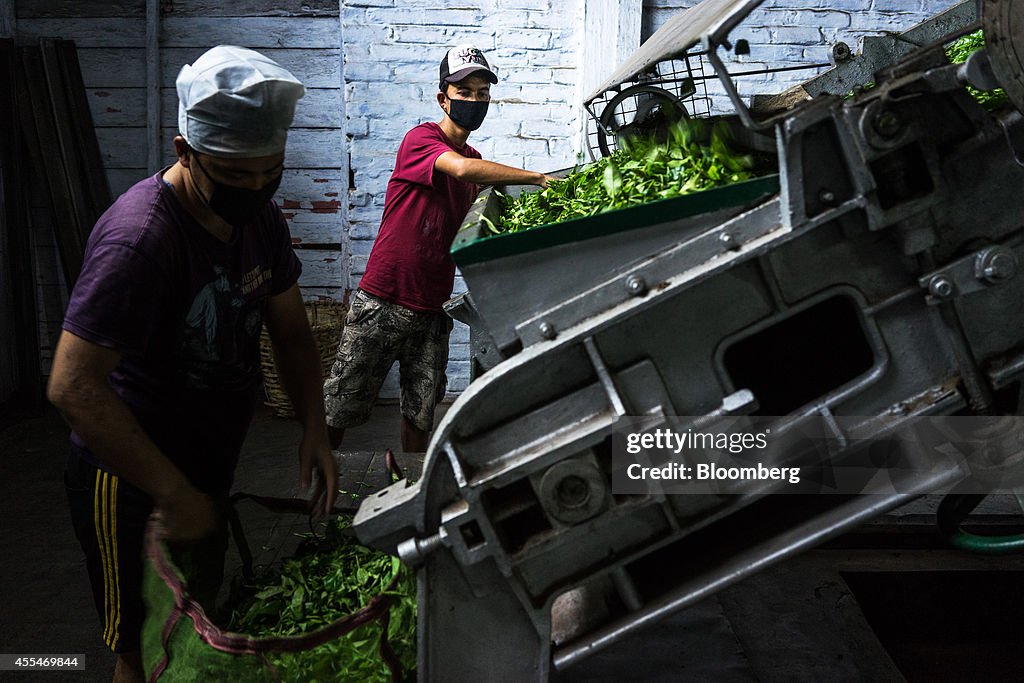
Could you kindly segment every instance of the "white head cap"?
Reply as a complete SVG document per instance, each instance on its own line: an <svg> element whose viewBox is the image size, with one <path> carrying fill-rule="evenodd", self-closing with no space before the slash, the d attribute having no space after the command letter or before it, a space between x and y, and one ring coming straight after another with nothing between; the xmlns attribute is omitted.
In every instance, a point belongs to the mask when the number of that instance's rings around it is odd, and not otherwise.
<svg viewBox="0 0 1024 683"><path fill-rule="evenodd" d="M250 158L270 155L284 151L287 131L292 122L296 101L305 94L305 88L291 73L272 60L257 52L242 47L222 45L208 50L192 64L183 66L176 80L179 101L178 120L179 132L194 150L218 157Z"/></svg>

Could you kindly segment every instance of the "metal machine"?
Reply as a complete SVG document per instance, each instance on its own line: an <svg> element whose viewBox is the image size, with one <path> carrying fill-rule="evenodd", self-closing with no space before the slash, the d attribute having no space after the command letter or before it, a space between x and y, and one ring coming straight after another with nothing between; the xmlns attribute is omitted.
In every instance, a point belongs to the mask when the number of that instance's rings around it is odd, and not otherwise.
<svg viewBox="0 0 1024 683"><path fill-rule="evenodd" d="M1024 0L968 1L901 35L868 39L858 57L837 44L834 68L777 97L743 101L721 57L723 50L743 50L742 21L760 1L709 0L673 18L588 100L598 150L608 152L617 137L669 115L710 115L703 79L719 79L750 148L775 150L779 174L733 186L515 235L481 238L480 216L497 209L491 192L479 198L452 250L470 290L454 314L473 324L475 361L484 372L453 405L436 431L419 482L394 484L363 503L355 523L360 539L419 567L419 676L427 681L539 680L767 565L967 476L953 467L910 480L901 491L880 495L621 495L611 489L611 441L617 423L629 416L689 416L700 424L730 414L817 416L843 437L843 417L1019 414L1024 357L1024 278L1016 276L1024 247L1024 36ZM557 597L584 584L599 592L607 609L564 642L552 643L551 612ZM947 62L944 44L983 25L989 47L958 66ZM964 86L1005 88L1012 105L991 112L978 105Z"/></svg>

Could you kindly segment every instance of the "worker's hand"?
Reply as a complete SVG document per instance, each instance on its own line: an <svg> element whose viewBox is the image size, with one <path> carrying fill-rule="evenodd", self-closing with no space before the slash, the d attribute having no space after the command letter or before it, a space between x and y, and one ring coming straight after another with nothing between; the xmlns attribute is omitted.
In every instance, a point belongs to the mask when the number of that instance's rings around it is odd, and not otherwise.
<svg viewBox="0 0 1024 683"><path fill-rule="evenodd" d="M328 515L333 508L337 494L337 466L326 437L326 431L323 435L306 432L300 445L300 483L304 491L311 491L310 505L312 515L317 516Z"/></svg>
<svg viewBox="0 0 1024 683"><path fill-rule="evenodd" d="M201 539L214 531L216 527L216 513L213 502L210 498L189 484L182 484L160 499L156 501L156 516L162 528L162 537L169 542L189 542Z"/></svg>
<svg viewBox="0 0 1024 683"><path fill-rule="evenodd" d="M540 180L538 184L541 188L547 188L550 181L559 180L556 177L542 174Z"/></svg>

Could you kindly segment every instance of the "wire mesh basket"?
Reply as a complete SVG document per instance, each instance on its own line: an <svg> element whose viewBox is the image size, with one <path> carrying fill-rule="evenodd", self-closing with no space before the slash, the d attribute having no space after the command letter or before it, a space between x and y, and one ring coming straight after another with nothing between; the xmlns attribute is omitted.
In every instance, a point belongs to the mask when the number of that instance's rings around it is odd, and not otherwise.
<svg viewBox="0 0 1024 683"><path fill-rule="evenodd" d="M677 58L660 62L628 84L616 89L608 90L588 104L587 147L593 160L613 153L623 137L654 130L681 118L705 118L711 115L712 108L707 89L707 80L716 76L705 64L704 52L693 51L682 54Z"/></svg>

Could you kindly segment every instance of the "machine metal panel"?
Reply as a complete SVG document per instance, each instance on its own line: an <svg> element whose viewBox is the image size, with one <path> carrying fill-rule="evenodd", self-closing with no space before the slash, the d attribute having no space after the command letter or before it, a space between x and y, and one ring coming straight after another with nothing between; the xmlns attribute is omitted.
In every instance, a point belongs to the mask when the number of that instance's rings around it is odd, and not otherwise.
<svg viewBox="0 0 1024 683"><path fill-rule="evenodd" d="M704 233L709 226L718 225L754 205L762 204L779 191L779 176L772 175L728 186L511 234L491 235L484 224L483 216L496 220L501 203L491 189L484 192L474 205L451 250L471 293L475 314L498 350L533 344L537 336L519 329L541 312L579 297L631 263L661 253ZM561 326L564 320L558 315L548 324Z"/></svg>
<svg viewBox="0 0 1024 683"><path fill-rule="evenodd" d="M993 415L1024 409L1024 278L1019 276L1024 249L1024 117L1010 106L988 111L965 88L989 63L983 50L961 65L948 63L943 44L976 27L975 17L964 5L910 34L934 37L876 68L876 87L842 97L825 94L782 110L772 123L780 177L668 202L619 212L519 234L484 239L480 217L497 206L492 196L480 200L454 251L468 285L465 310L504 355L463 392L436 429L419 483L386 488L362 506L354 524L361 539L420 567L420 663L425 680L540 680L778 560L845 532L915 497L970 480L975 463L939 461L933 448L908 439L907 468L879 466L867 445L920 416L971 414L985 416L983 434L1001 436L989 474L1020 455L1018 434ZM783 433L792 421L820 424L831 438L788 450L784 463L829 468L858 463L863 481L882 479L883 489L839 490L809 477L807 491L738 480L717 491L688 495L616 487L615 447L637 423L712 429L727 417L748 425L767 419ZM714 37L759 2L711 1L677 17L672 26L681 42ZM1007 67L1024 1L981 3ZM570 634L555 634L551 620L561 599L578 591L600 597L607 609L583 619ZM635 54L632 65L681 46L664 37ZM1020 79L1003 75L1012 91Z"/></svg>

